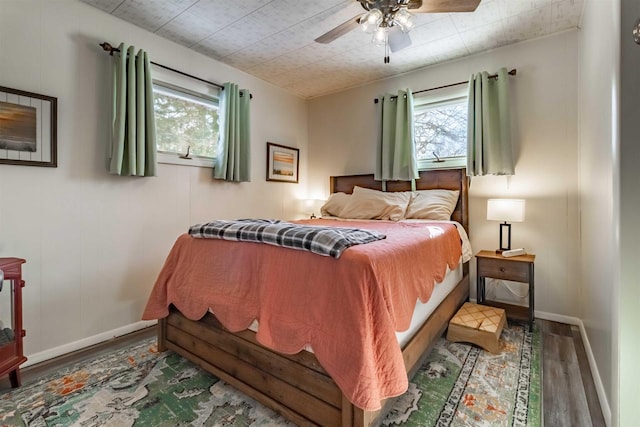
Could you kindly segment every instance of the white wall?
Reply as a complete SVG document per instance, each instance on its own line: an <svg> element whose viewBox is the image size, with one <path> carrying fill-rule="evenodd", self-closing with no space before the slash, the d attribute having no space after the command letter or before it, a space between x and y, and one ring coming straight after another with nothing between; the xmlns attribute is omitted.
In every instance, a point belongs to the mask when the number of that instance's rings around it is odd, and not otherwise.
<svg viewBox="0 0 640 427"><path fill-rule="evenodd" d="M619 426L637 425L640 418L640 400L637 387L640 382L640 371L637 363L640 352L640 270L638 264L640 249L640 222L637 217L640 210L640 170L637 163L640 158L640 82L639 78L640 60L640 46L635 44L631 36L631 29L635 27L635 21L640 18L640 3L636 0L621 0L620 21L614 28L615 33L620 35L619 43L621 56L620 71L620 142L619 161L620 165L619 182L619 248L620 286L617 295L614 325L618 327L618 335L613 356L618 358L614 363L614 375L617 374L618 388L613 410L619 416ZM615 11L620 7L617 1Z"/></svg>
<svg viewBox="0 0 640 427"><path fill-rule="evenodd" d="M24 290L25 351L34 361L90 343L93 337L109 338L110 331L124 330L139 321L149 292L174 240L192 224L210 219L253 216L289 217L292 213L286 202L295 196L303 196L307 179L307 115L306 102L262 81L174 44L80 2L71 0L1 0L0 5L0 85L58 97L58 169L0 165L0 256L16 256L28 259L24 269L27 286ZM105 40L115 44L124 41L146 49L154 61L218 82L233 81L252 91L252 182L240 184L220 183L211 179L212 170L160 164L157 178L132 178L111 176L106 172L104 159L109 135L110 93L108 56L97 44ZM301 184L265 182L266 141L301 147Z"/></svg>
<svg viewBox="0 0 640 427"><path fill-rule="evenodd" d="M579 94L580 122L580 160L581 288L580 301L581 315L606 396L600 396L605 402L605 417L610 418L609 403L612 399L614 386L613 365L617 352L613 345L614 333L614 303L618 286L618 248L617 231L618 223L617 198L618 152L616 131L619 54L616 48L618 44L617 15L613 0L586 2L580 36L580 77Z"/></svg>
<svg viewBox="0 0 640 427"><path fill-rule="evenodd" d="M517 68L517 75L511 81L513 129L517 173L512 177L477 177L472 180L470 191L470 217L471 240L474 251L497 248L498 244L498 223L486 221L486 200L491 197L521 197L527 200L526 221L512 225L512 247L524 247L536 256L536 310L578 317L579 272L578 259L579 224L578 209L577 67L578 39L576 30L557 35L494 50L339 93L310 100L309 110L309 135L311 166L310 174L311 192L318 196L328 194L328 176L333 175L373 172L375 163L376 125L376 107L372 99L385 91L392 92L409 86L413 91L467 80L472 72L487 70L494 73L500 67ZM506 300L514 298L509 292L497 291L497 298Z"/></svg>

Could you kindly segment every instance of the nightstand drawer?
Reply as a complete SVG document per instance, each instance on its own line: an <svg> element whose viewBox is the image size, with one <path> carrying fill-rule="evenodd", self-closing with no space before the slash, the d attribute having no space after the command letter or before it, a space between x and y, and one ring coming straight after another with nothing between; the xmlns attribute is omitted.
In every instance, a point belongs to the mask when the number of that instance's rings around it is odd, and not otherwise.
<svg viewBox="0 0 640 427"><path fill-rule="evenodd" d="M529 280L529 263L523 262L507 262L497 259L491 259L479 258L477 265L478 270L477 274L480 276L513 281L528 282Z"/></svg>
<svg viewBox="0 0 640 427"><path fill-rule="evenodd" d="M522 320L528 318L529 322L529 330L533 331L534 314L535 310L534 303L535 288L534 283L534 267L535 255L529 254L513 257L505 257L492 251L484 250L476 253L477 267L477 287L476 292L478 304L485 304L494 306L505 309L509 318ZM529 292L529 303L528 307L492 301L486 298L486 278L490 278L527 283ZM501 282L495 282L499 285Z"/></svg>

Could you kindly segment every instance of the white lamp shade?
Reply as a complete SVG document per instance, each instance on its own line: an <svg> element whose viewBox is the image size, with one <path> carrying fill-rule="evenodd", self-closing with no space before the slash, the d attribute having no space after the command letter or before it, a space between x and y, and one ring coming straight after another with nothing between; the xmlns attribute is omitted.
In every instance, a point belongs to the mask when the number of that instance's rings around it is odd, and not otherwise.
<svg viewBox="0 0 640 427"><path fill-rule="evenodd" d="M370 34L375 32L381 22L382 22L383 16L382 12L378 9L372 9L361 16L359 21L363 31Z"/></svg>
<svg viewBox="0 0 640 427"><path fill-rule="evenodd" d="M315 214L319 214L321 206L325 203L325 200L317 199L299 199L298 204L299 212L308 215Z"/></svg>
<svg viewBox="0 0 640 427"><path fill-rule="evenodd" d="M394 16L394 24L398 25L402 31L406 33L414 27L415 23L414 19L415 19L414 15L409 12L406 7L403 7L398 10Z"/></svg>
<svg viewBox="0 0 640 427"><path fill-rule="evenodd" d="M388 33L388 28L384 27L378 27L376 31L373 33L372 42L374 45L379 46L385 46L387 41Z"/></svg>
<svg viewBox="0 0 640 427"><path fill-rule="evenodd" d="M509 222L523 222L525 217L525 200L521 199L489 199L487 203L487 220L493 220Z"/></svg>

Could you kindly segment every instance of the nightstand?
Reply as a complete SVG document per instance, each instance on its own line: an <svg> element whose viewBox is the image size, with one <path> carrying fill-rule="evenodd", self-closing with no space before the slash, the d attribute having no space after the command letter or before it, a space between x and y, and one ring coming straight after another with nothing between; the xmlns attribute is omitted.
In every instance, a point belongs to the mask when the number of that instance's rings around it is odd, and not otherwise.
<svg viewBox="0 0 640 427"><path fill-rule="evenodd" d="M530 254L512 257L505 257L492 251L483 250L476 254L477 266L477 303L505 309L508 318L518 320L529 321L529 330L533 330L534 314L534 265L535 255ZM529 292L529 305L527 307L490 300L485 299L485 282L487 277L497 279L527 283Z"/></svg>

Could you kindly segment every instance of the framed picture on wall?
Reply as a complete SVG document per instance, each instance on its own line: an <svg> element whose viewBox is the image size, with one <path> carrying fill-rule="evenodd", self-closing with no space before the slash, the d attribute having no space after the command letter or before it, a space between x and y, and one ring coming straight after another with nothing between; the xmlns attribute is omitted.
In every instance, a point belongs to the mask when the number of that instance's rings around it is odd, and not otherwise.
<svg viewBox="0 0 640 427"><path fill-rule="evenodd" d="M0 164L6 164L32 166L57 167L57 98L0 86Z"/></svg>
<svg viewBox="0 0 640 427"><path fill-rule="evenodd" d="M267 142L267 181L274 181L298 183L299 165L299 149L285 146L273 143Z"/></svg>

